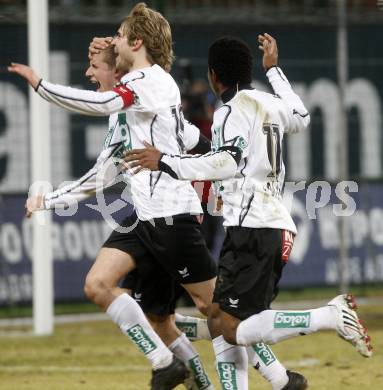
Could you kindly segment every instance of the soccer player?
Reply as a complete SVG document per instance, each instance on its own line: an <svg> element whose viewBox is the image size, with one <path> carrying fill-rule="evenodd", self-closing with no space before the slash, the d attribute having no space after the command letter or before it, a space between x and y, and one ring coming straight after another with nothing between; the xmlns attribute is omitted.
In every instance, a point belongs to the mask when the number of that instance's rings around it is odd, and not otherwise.
<svg viewBox="0 0 383 390"><path fill-rule="evenodd" d="M105 275L103 261L108 268L110 262L109 260L114 254L110 252L106 252L105 250L110 248L103 248L100 254L99 261L96 261L97 267L90 272L96 275L97 277L87 279L88 288L85 288L91 296L93 300L97 302L103 308L108 311L111 305L108 300L105 305L104 300L106 295L124 295L121 291L115 288L110 288L115 286L116 276L114 272L112 272L113 278L107 279ZM60 104L67 105L78 110L81 112L88 110L94 110L101 113L103 109L108 112L108 107L105 107L99 99L99 96L95 94L87 94L84 96L82 91L80 96L77 96L81 93L72 89L68 91L68 89L52 85L42 81L43 95L44 93L47 99L49 96ZM238 378L238 382L241 388L246 388L247 384L245 376L247 376L246 365L247 367L247 358L242 349L237 349L232 346L222 343L216 343L216 350L221 349L222 351L222 356L229 356L231 363L236 362L237 366L236 367ZM10 69L26 77L35 88L38 84L38 80L37 76L31 73L30 69L23 68L19 65L15 65ZM146 77L146 81L149 78L147 74L140 71L138 75L136 73L133 78L128 84L129 88L135 88L135 93L137 97L141 96L138 79L142 82ZM118 131L121 127L121 132L125 131L128 136L124 146L129 149L132 145L130 135L135 135L132 128L132 133L126 131L128 124L124 116L120 117L120 114L118 120L122 122L119 124ZM119 246L126 238L126 237L122 239L121 235L116 234L112 244L116 246L119 251L115 252L116 256L121 256L121 251ZM118 264L121 264L121 270L117 267L120 272L121 275L126 272L121 272L127 267L127 263L124 257L121 257ZM111 125L111 132L108 145L113 145L113 132L115 121ZM131 109L139 111L145 111L141 104L137 103ZM137 240L136 235L131 242L127 249L131 251ZM129 94L129 89L127 90L122 89L118 91L126 98ZM205 287L199 283L199 284L195 286L198 292L207 293L201 289ZM114 100L118 98L116 95L109 96L102 95L107 100L110 98ZM142 62L142 50L137 55L138 62ZM114 145L116 147L115 154L118 156L121 152L121 148L117 148L118 145ZM182 122L176 120L176 124L178 125L180 132L182 129ZM133 53L128 52L126 57L130 59L133 54L133 57L135 52L133 49ZM287 377L284 368L282 371L282 378ZM179 244L183 246L184 242L180 237ZM146 183L152 182L152 177L150 174L150 180L146 180ZM99 104L96 103L92 105L92 101L97 100ZM139 204L135 206L139 212ZM141 248L142 242L138 245L140 250ZM135 257L135 261L139 255L139 252ZM141 46L134 48L140 50ZM145 184L145 179L140 184ZM137 81L138 85L135 85L134 81ZM122 47L123 52L126 48ZM138 190L143 189L139 186ZM67 192L61 195L67 195ZM147 248L150 246L147 242ZM123 61L120 66L124 65ZM278 375L274 374L274 378ZM158 196L155 200L161 197ZM141 306L143 303L141 299ZM158 189L156 193L157 195L159 188ZM121 39L117 39L118 42ZM153 121L153 115L151 117ZM57 199L54 196L53 199ZM115 263L113 267L116 267ZM186 269L182 269L183 272ZM106 103L111 103L107 101ZM50 200L48 199L48 204ZM140 223L141 227L142 223ZM205 298L204 302L206 302ZM271 380L272 384L273 380ZM98 271L100 272L93 272Z"/></svg>
<svg viewBox="0 0 383 390"><path fill-rule="evenodd" d="M306 381L299 374L291 372L286 373L286 369L279 362L268 347L263 345L258 347L255 349L249 349L248 353L252 365L259 371L261 375L271 383L274 389L279 389L286 384L286 381L290 378L288 389L297 390L304 387L298 384ZM200 339L211 340L207 327L206 320L194 317L186 317L176 314L176 323L177 327L182 329L191 339ZM95 38L90 47L90 53L97 53L95 46L101 49L108 46L108 39ZM239 376L238 381L240 385L245 386L241 381L241 376ZM206 139L203 142L204 147L206 147ZM185 127L185 139L187 134L186 131L187 127ZM126 279L130 280L132 279L129 275ZM227 346L230 351L233 346ZM292 387L294 382L296 387ZM247 374L245 370L243 374ZM270 365L271 360L273 364Z"/></svg>
<svg viewBox="0 0 383 390"><path fill-rule="evenodd" d="M358 320L354 299L349 295L340 295L329 302L327 306L307 311L276 311L270 309L270 304L277 292L277 287L283 268L288 260L296 231L295 223L282 203L282 192L285 171L282 156L282 143L284 134L305 129L309 123L309 115L300 99L293 91L286 77L277 64L278 57L276 40L267 34L258 36L259 46L263 53L263 65L275 94L261 92L251 87L252 56L249 47L238 39L224 38L217 41L209 48L208 75L211 87L224 103L215 113L212 129L214 150L206 155L175 155L160 152L153 147L129 152L126 158L127 164L138 171L145 169L168 173L177 179L190 180L220 180L219 191L223 201L223 213L226 235L220 257L217 283L213 301L219 305L223 337L230 344L256 347L263 343L272 344L294 336L312 333L322 329L334 329L344 339L352 344L362 356L369 357L373 355L370 340L365 329ZM285 388L290 390L289 383Z"/></svg>
<svg viewBox="0 0 383 390"><path fill-rule="evenodd" d="M115 287L118 279L137 268L142 279L153 273L153 265L160 263L163 270L182 285L190 294L199 310L205 314L209 314L215 282L216 267L203 239L196 216L202 212L198 197L190 184L175 180L167 174L144 172L129 179L136 216L125 221L125 226L136 226L131 233L114 232L104 245L87 279L85 288L97 304L102 307L127 336L131 338L150 360L153 366L152 389L169 389L184 381L187 371L165 346L150 326L140 308L132 297ZM117 158L126 149L143 146L142 139L150 139L152 143L173 153L184 151L185 147L184 133L185 129L180 105L181 101L178 87L169 73L173 58L170 26L162 15L139 3L123 21L113 42L115 47L117 68L125 73L120 85L109 92L86 91L55 85L42 80L28 67L13 63L8 69L25 77L41 96L70 110L90 115L106 116L115 113L107 145L114 148L109 152ZM166 299L172 292L173 285L157 276L156 283L142 285L158 289L158 299ZM143 292L140 306L145 307L152 305L152 296ZM114 144L113 134L124 137L123 144ZM216 318L211 319L211 329L219 329ZM45 208L56 198L45 197ZM156 329L160 331L164 325L159 318ZM172 339L179 336L176 331ZM156 322L156 315L151 320Z"/></svg>
<svg viewBox="0 0 383 390"><path fill-rule="evenodd" d="M207 390L212 388L211 383L204 369L198 353L182 333L177 331L178 337L174 340L175 327L170 322L174 313L176 299L181 290L178 286L174 286L174 291L167 288L164 291L170 291L172 295L158 298L160 291L156 291L157 286L155 280L161 277L161 283L170 285L174 283L166 272L159 267L153 267L150 273L154 274L153 281L149 281L147 276L142 280L136 271L126 277L122 284L122 288L129 288L139 304L143 293L152 296L151 307L142 307L150 322L155 315L157 319L153 324L154 328L171 351L179 358L184 361L192 373L185 383L191 388ZM114 169L113 152L118 145L122 146L126 139L121 133L120 129L115 127L115 121L112 115L110 122L110 128L114 128L114 133L107 132L104 149L100 154L94 167L79 179L72 183L63 187L56 191L27 199L27 211L30 217L32 212L45 208L51 208L69 206L88 198L96 192L112 184L120 175L119 169ZM92 55L86 75L92 83L97 84L97 91L107 91L113 88L121 76L115 66L114 47L110 46L96 54ZM93 283L103 283L109 287L117 289L118 278L122 276L119 271L115 272L118 267L119 257L114 262L112 256L108 259L110 266L104 269L105 263L103 257L99 256L86 279L85 291L89 298L94 301L97 296L93 291L97 288ZM204 148L210 143L201 136L198 129L185 121L184 143L187 150ZM102 170L109 166L109 175L103 175ZM157 325L160 319L160 330ZM182 315L177 317L182 320ZM122 250L127 250L123 246Z"/></svg>

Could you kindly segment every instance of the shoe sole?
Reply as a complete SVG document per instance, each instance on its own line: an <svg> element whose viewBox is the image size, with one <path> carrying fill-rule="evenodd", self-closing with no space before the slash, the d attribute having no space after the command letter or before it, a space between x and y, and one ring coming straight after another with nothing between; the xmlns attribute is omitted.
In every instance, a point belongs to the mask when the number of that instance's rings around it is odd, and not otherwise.
<svg viewBox="0 0 383 390"><path fill-rule="evenodd" d="M348 327L354 330L356 328L361 337L357 339L348 340L340 334L340 338L341 337L352 344L362 356L368 358L372 356L372 352L373 348L371 344L371 339L367 332L367 329L359 319L356 313L358 307L355 298L352 294L347 294L343 296L346 306L353 311L355 315L356 324L348 324Z"/></svg>

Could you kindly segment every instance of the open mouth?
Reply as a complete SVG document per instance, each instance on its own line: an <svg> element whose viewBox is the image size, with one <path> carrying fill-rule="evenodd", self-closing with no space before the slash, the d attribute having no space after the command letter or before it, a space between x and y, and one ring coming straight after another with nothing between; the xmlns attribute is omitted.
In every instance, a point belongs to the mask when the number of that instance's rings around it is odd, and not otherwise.
<svg viewBox="0 0 383 390"><path fill-rule="evenodd" d="M97 91L101 88L101 84L95 79L90 79L90 82L96 86L96 89Z"/></svg>

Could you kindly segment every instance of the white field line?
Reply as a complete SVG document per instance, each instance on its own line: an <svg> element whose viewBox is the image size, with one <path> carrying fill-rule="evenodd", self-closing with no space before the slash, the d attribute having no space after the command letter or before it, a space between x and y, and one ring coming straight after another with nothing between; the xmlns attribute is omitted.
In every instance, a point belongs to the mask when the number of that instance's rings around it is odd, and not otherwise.
<svg viewBox="0 0 383 390"><path fill-rule="evenodd" d="M111 365L106 366L102 365L94 366L38 366L27 365L7 366L0 366L0 372L41 372L81 372L79 373L88 372L116 372L139 371L150 371L150 365L140 365L128 364L123 366Z"/></svg>
<svg viewBox="0 0 383 390"><path fill-rule="evenodd" d="M94 321L104 321L110 318L104 313L82 313L80 314L63 315L55 316L54 323L56 324L79 323L83 322ZM0 327L25 326L33 326L33 319L30 317L26 317L24 318L20 318L0 319Z"/></svg>
<svg viewBox="0 0 383 390"><path fill-rule="evenodd" d="M284 364L285 366L290 367L298 368L299 367L310 367L320 365L320 360L313 358L308 358L306 359L302 359L294 361L285 361Z"/></svg>

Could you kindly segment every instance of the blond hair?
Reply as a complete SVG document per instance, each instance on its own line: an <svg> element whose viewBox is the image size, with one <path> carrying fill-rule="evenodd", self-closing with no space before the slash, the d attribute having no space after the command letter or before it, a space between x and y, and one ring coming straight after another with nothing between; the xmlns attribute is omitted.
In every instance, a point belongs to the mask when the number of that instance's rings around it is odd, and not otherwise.
<svg viewBox="0 0 383 390"><path fill-rule="evenodd" d="M132 10L129 15L125 18L121 24L122 34L127 37L128 43L131 44L137 39L141 39L146 49L149 61L162 67L165 71L170 72L174 57L172 47L172 40L171 29L169 23L160 13L153 10L144 3L138 3Z"/></svg>
<svg viewBox="0 0 383 390"><path fill-rule="evenodd" d="M116 55L114 51L114 47L111 45L110 45L104 49L99 53L102 54L102 60L108 65L108 69L114 69L116 66Z"/></svg>

